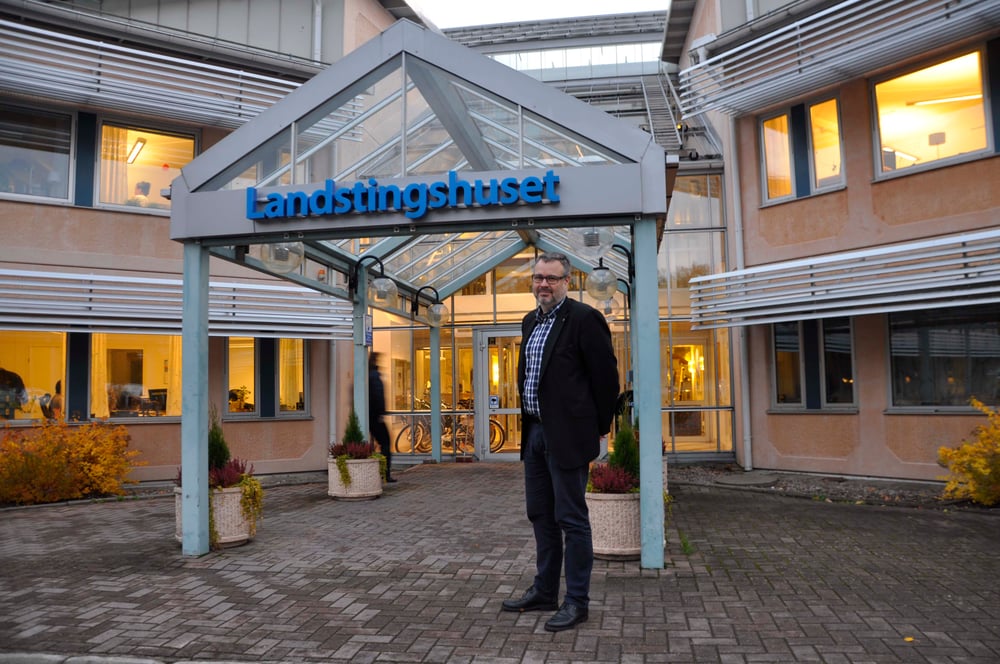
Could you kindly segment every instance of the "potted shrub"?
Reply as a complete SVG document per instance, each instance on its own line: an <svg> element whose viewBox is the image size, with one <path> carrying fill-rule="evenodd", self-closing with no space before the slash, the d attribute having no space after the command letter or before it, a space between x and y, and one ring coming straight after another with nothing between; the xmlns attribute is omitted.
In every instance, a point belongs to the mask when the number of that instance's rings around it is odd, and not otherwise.
<svg viewBox="0 0 1000 664"><path fill-rule="evenodd" d="M374 445L364 439L356 412L352 408L344 435L340 443L330 444L328 458L328 494L335 498L345 500L365 500L377 498L382 492L382 483L385 476L385 456L375 451Z"/></svg>
<svg viewBox="0 0 1000 664"><path fill-rule="evenodd" d="M210 547L214 549L245 544L255 536L257 523L262 517L264 492L261 483L253 474L253 465L242 459L231 457L217 414L213 407L208 440L209 472L209 535ZM175 539L182 541L182 504L181 477L178 471L175 490Z"/></svg>
<svg viewBox="0 0 1000 664"><path fill-rule="evenodd" d="M590 516L594 554L596 558L608 560L637 560L641 554L641 532L639 478L639 453L635 432L630 424L623 424L616 433L614 447L607 463L596 463L592 465L585 498Z"/></svg>

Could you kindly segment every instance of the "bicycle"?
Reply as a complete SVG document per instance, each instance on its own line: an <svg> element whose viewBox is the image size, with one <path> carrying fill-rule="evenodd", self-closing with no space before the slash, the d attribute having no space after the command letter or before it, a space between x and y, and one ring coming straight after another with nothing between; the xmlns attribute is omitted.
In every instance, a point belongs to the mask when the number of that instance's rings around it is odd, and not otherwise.
<svg viewBox="0 0 1000 664"><path fill-rule="evenodd" d="M442 444L464 454L474 454L475 442L473 415L442 415ZM400 454L417 453L429 453L432 448L430 429L430 415L415 415L412 423L403 427L397 435L394 444L394 450ZM494 453L500 451L506 441L506 430L500 422L491 417L489 421L489 450Z"/></svg>

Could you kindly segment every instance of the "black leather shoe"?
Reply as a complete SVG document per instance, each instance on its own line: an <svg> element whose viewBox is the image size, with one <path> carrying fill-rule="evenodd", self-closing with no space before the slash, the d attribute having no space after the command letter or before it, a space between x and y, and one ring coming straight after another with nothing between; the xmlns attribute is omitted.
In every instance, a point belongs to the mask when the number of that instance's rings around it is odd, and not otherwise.
<svg viewBox="0 0 1000 664"><path fill-rule="evenodd" d="M394 478L387 478L386 481L388 483L394 483L398 481Z"/></svg>
<svg viewBox="0 0 1000 664"><path fill-rule="evenodd" d="M587 620L589 613L588 609L568 603L564 603L557 613L544 624L544 630L551 632L558 632L572 628L576 625Z"/></svg>
<svg viewBox="0 0 1000 664"><path fill-rule="evenodd" d="M531 587L520 599L507 599L502 602L502 607L504 611L518 612L533 611L549 611L557 609L557 604L555 600L547 598L540 594L535 587Z"/></svg>

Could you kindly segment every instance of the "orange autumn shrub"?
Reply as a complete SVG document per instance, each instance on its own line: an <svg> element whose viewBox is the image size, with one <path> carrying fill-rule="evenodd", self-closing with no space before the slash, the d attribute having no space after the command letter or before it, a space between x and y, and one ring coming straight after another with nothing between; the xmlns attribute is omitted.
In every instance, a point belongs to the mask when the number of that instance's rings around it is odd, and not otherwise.
<svg viewBox="0 0 1000 664"><path fill-rule="evenodd" d="M0 504L32 504L122 494L127 474L132 467L139 464L134 461L138 451L128 449L129 436L125 426L97 422L71 426L64 422L46 421L26 429L5 429L0 440Z"/></svg>
<svg viewBox="0 0 1000 664"><path fill-rule="evenodd" d="M973 432L975 438L955 448L941 447L938 451L939 464L947 468L950 472L943 493L944 498L965 499L986 506L1000 505L1000 413L974 398L970 404L987 416L987 423L976 427Z"/></svg>

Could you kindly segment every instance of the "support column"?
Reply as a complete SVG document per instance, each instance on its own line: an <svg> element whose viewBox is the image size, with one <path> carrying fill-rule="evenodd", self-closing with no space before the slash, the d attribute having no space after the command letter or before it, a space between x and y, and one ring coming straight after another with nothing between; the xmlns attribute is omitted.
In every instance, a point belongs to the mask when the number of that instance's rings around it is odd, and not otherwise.
<svg viewBox="0 0 1000 664"><path fill-rule="evenodd" d="M440 462L442 458L442 452L441 399L440 352L440 328L431 326L430 331L430 380L431 384L430 393L430 410L431 424L430 429L432 444L432 457L436 462Z"/></svg>
<svg viewBox="0 0 1000 664"><path fill-rule="evenodd" d="M353 406L359 420L360 426L366 441L370 436L368 418L368 373L367 364L368 350L366 335L366 327L368 276L364 269L358 270L357 281L357 289L353 306L353 363L354 375Z"/></svg>
<svg viewBox="0 0 1000 664"><path fill-rule="evenodd" d="M208 445L209 416L208 367L209 251L198 242L189 242L184 245L183 263L182 376L181 466L182 480L182 553L188 556L198 556L208 553L210 546L209 528Z"/></svg>
<svg viewBox="0 0 1000 664"><path fill-rule="evenodd" d="M634 224L633 243L635 270L633 322L634 346L634 394L639 426L640 457L641 567L649 569L661 569L664 564L664 505L663 498L661 388L659 384L660 366L656 223L654 218L644 218Z"/></svg>

